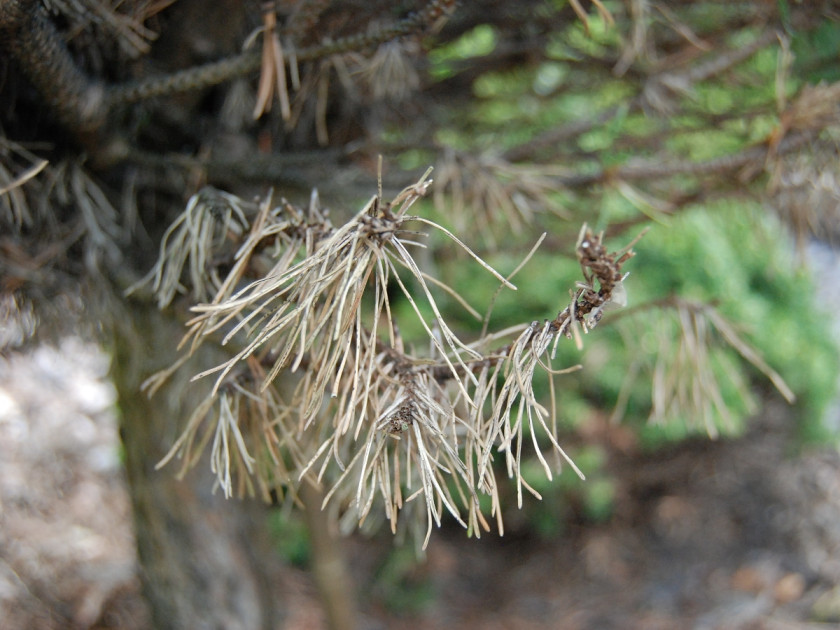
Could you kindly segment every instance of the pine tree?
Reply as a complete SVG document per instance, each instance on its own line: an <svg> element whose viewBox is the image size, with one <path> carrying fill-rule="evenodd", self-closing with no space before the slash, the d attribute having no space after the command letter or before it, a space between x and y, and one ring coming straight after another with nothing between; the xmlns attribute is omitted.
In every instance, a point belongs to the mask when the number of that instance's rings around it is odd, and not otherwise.
<svg viewBox="0 0 840 630"><path fill-rule="evenodd" d="M258 582L274 568L257 549L264 543L250 502L224 508L230 516L201 533L214 487L225 497L253 495L272 503L304 504L312 521L349 531L383 522L426 546L435 526L451 518L473 535L504 528L505 484L512 482L520 508L525 494L539 495L522 466L534 461L548 479L559 473L584 475L562 442L556 396L580 365L560 363L607 323L634 320L662 343L629 363L616 394L616 417L646 405L649 419L715 434L738 427L751 365L792 402L795 392L726 313L725 295L706 300L676 291L635 304L627 279L644 226L733 199L764 199L802 239L832 230L836 181L837 84L825 82L831 57L807 45L812 35L836 31L832 2L807 7L785 2L615 2L356 3L307 0L262 3L63 0L0 0L0 46L4 52L0 118L0 209L4 302L10 313L31 307L55 329L94 320L112 352L147 591L159 627L196 627L232 612L230 601L207 602L206 591L185 585L194 572L218 587L233 580L256 611L241 627L273 626L278 611ZM516 319L493 311L520 279L546 286L540 304L523 295ZM549 268L573 255L579 275L560 290ZM347 593L332 593L331 624L352 625ZM87 303L73 320L66 311L67 295ZM482 284L491 298L471 305L472 285ZM650 371L644 396L630 375ZM170 478L176 464L188 487ZM323 576L325 593L337 582Z"/></svg>

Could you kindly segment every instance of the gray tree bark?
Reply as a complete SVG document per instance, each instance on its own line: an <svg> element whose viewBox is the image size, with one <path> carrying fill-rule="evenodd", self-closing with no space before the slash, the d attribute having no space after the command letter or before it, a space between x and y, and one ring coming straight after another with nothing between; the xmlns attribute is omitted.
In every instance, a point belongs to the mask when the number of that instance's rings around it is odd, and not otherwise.
<svg viewBox="0 0 840 630"><path fill-rule="evenodd" d="M212 492L213 482L206 464L200 464L182 480L176 479L173 468L156 471L155 466L169 448L201 393L195 384L188 384L189 369L182 370L151 399L139 389L144 378L172 363L182 328L147 304L129 303L130 312L114 329L112 378L119 395L121 434L125 452L125 465L134 507L138 551L145 594L151 609L155 628L163 630L200 629L257 630L280 627L282 619L281 603L271 589L279 567L266 530L265 506L257 500L225 500L221 494ZM196 359L208 358L202 349Z"/></svg>

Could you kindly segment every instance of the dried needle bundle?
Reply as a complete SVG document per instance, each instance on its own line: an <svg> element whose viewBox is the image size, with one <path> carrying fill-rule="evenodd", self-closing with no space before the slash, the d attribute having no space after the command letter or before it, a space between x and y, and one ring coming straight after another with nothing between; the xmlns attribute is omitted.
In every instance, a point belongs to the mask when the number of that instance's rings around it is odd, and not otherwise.
<svg viewBox="0 0 840 630"><path fill-rule="evenodd" d="M559 216L567 214L558 201L556 192L560 188L559 177L566 174L565 168L515 164L495 155L485 154L477 157L447 149L439 163L434 197L436 206L451 215L459 230L466 230L477 224L488 243L495 243L498 236L492 230L492 226L500 226L515 233L521 233L524 227L533 223L535 215L541 212L551 212Z"/></svg>
<svg viewBox="0 0 840 630"><path fill-rule="evenodd" d="M633 255L628 249L609 254L599 236L583 229L577 249L584 279L572 294L572 301L555 319L488 334L467 344L447 325L434 295L441 290L458 297L455 291L423 272L411 252L425 235L408 229L409 221L445 234L508 288L514 287L445 228L407 211L432 185L427 173L388 203L378 193L344 226L332 226L314 195L307 213L287 203L272 209L270 198L261 204L249 226L238 209L221 218L227 238L240 241L226 278L214 280L215 298L195 305L183 348L188 351L209 340L231 348L230 359L193 377L215 376L212 394L194 414L164 463L177 456L191 467L206 444L211 444L211 464L225 493L253 492L255 478L264 496L274 486L293 490L304 477L326 486L324 505L334 501L344 510L343 521L362 525L373 511L385 517L396 531L399 514L415 499L424 502L426 539L446 511L474 535L490 528L479 507L478 494L491 495L491 514L502 528L495 456L504 454L506 476L515 477L521 497L523 487L538 496L521 477L522 447L529 438L549 478L553 470L541 450L545 442L582 476L556 440L554 407L546 408L538 400L531 383L539 367L552 378L565 372L550 367L549 349L562 336L576 338L596 325L605 306L623 302L621 265ZM411 307L427 337L425 351L406 347L394 316L394 289ZM212 230L184 230L187 218L180 218L182 248L192 252L200 234L219 234L217 222ZM165 265L147 278L160 294L164 289ZM162 247L162 258L172 258L169 245ZM185 265L177 259L170 275Z"/></svg>

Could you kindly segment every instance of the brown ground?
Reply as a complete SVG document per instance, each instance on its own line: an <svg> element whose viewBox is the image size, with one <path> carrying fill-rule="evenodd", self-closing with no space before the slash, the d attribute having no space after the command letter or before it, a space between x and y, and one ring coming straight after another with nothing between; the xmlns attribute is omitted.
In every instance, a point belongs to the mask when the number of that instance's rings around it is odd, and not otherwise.
<svg viewBox="0 0 840 630"><path fill-rule="evenodd" d="M426 562L415 567L409 559L397 562L388 538L347 541L347 554L359 586L363 628L426 629L460 628L503 629L786 629L829 628L840 622L840 457L835 450L788 455L789 410L771 400L747 437L731 442L696 441L657 455L626 455L616 448L609 465L621 484L615 517L607 524L574 523L563 537L547 543L515 534L468 541L461 530L445 530L433 538ZM128 501L120 466L113 391L105 379L107 361L94 349L71 338L57 350L47 347L0 361L0 627L5 629L116 628L132 630L150 627L137 580ZM320 629L323 620L309 575L291 568L277 587L289 604L287 630ZM620 433L602 430L604 443L621 444Z"/></svg>

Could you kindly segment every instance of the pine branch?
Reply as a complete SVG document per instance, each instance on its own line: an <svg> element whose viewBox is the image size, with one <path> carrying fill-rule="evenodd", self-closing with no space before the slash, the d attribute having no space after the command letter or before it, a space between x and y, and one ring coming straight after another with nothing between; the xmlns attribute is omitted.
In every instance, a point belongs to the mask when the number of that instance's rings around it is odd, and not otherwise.
<svg viewBox="0 0 840 630"><path fill-rule="evenodd" d="M429 189L428 173L387 203L378 193L346 224L334 227L320 211L315 197L307 211L263 201L249 227L240 223L239 202L223 194L220 208L213 208L207 191L192 200L164 237L159 263L145 280L155 287L164 306L181 287L182 270L186 267L208 301L196 304L182 348L189 354L210 339L232 348L230 359L193 377L215 376L215 385L161 465L178 456L188 469L209 444L219 485L229 495L240 489L265 494L274 483L293 491L300 482L326 484L324 503L336 502L361 525L378 504L394 530L399 516L416 497L425 504L425 541L446 512L476 536L489 527L478 507L478 493L490 494L500 529L499 492L493 459L503 453L508 476L514 477L521 503L523 489L539 497L521 475L521 450L529 438L549 479L554 473L535 435L544 434L551 450L583 477L556 439L554 412L539 403L532 384L538 372L551 378L569 371L550 368L550 349L563 336L576 339L596 326L604 309L625 303L622 266L634 255L629 248L609 253L600 236L584 228L576 248L583 278L571 295L571 303L553 319L483 335L472 343L463 342L446 323L430 288L446 286L421 271L411 253L423 235L407 229L408 222L418 222L454 241L506 287L513 286L443 227L406 211ZM429 343L427 353L405 348L388 289L395 285L413 309ZM231 248L230 237L236 250L226 278L216 277L211 264L218 250ZM180 362L148 383L154 389L179 366ZM256 278L243 284L249 269L264 269ZM511 336L514 340L501 348L491 348Z"/></svg>
<svg viewBox="0 0 840 630"><path fill-rule="evenodd" d="M238 77L255 73L262 64L262 51L251 50L226 59L161 77L157 77L110 87L107 96L109 106L121 105L179 92L207 88ZM414 33L420 33L454 10L455 0L431 0L424 8L393 24L370 33L359 33L332 41L327 41L295 51L297 63L327 58L333 55L366 50L385 42Z"/></svg>

